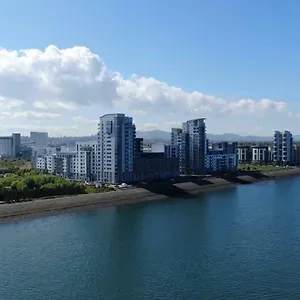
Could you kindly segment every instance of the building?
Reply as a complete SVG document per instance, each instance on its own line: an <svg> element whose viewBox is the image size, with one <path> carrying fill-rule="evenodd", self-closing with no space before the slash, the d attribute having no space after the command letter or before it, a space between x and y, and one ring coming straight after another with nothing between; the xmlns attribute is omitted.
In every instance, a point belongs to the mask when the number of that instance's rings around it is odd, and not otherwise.
<svg viewBox="0 0 300 300"><path fill-rule="evenodd" d="M31 142L33 142L36 147L47 147L49 142L48 139L48 133L46 132L30 132L30 138Z"/></svg>
<svg viewBox="0 0 300 300"><path fill-rule="evenodd" d="M142 148L143 150L143 152L156 153L162 153L164 152L164 148L165 144L161 143L149 143L147 144L143 144Z"/></svg>
<svg viewBox="0 0 300 300"><path fill-rule="evenodd" d="M42 155L44 156L40 156L36 157L35 162L35 163L33 166L33 168L38 170L52 174L56 174L56 163L55 156L53 155Z"/></svg>
<svg viewBox="0 0 300 300"><path fill-rule="evenodd" d="M10 136L8 136L0 137L0 157L16 157L20 156L21 148L21 137L19 133L14 133Z"/></svg>
<svg viewBox="0 0 300 300"><path fill-rule="evenodd" d="M179 159L176 157L166 157L164 153L151 153L144 153L139 157L134 157L134 169L132 181L143 181L160 180L164 180L176 177L180 175L179 168Z"/></svg>
<svg viewBox="0 0 300 300"><path fill-rule="evenodd" d="M171 131L171 145L173 145L180 146L181 144L182 133L182 129L180 128L172 128Z"/></svg>
<svg viewBox="0 0 300 300"><path fill-rule="evenodd" d="M269 159L269 163L274 161L274 147L272 146L268 146Z"/></svg>
<svg viewBox="0 0 300 300"><path fill-rule="evenodd" d="M12 140L13 156L15 157L19 157L21 153L21 137L20 133L13 133L12 136Z"/></svg>
<svg viewBox="0 0 300 300"><path fill-rule="evenodd" d="M220 151L224 153L225 154L237 154L238 152L238 143L236 142L230 142L232 143L226 142L221 142L217 143L212 143L208 149L214 151Z"/></svg>
<svg viewBox="0 0 300 300"><path fill-rule="evenodd" d="M143 138L135 138L134 141L134 157L140 157L142 155L143 151Z"/></svg>
<svg viewBox="0 0 300 300"><path fill-rule="evenodd" d="M71 179L75 179L77 161L76 160L76 152L59 152L54 153L47 153L41 154L35 157L33 161L33 168L41 171L57 175L63 177Z"/></svg>
<svg viewBox="0 0 300 300"><path fill-rule="evenodd" d="M98 153L97 157L98 167L97 173L98 181L102 183L113 183L113 184L132 181L133 177L133 166L134 146L134 142L136 135L136 129L132 118L120 113L114 114L107 114L101 117L98 129Z"/></svg>
<svg viewBox="0 0 300 300"><path fill-rule="evenodd" d="M203 174L205 170L205 156L207 151L206 130L205 118L198 119L190 120L182 124L182 131L181 139L180 156L180 169L181 173L186 175L199 174Z"/></svg>
<svg viewBox="0 0 300 300"><path fill-rule="evenodd" d="M255 163L261 164L265 164L269 163L269 157L270 159L269 152L269 147L267 146L253 146L252 149L252 162Z"/></svg>
<svg viewBox="0 0 300 300"><path fill-rule="evenodd" d="M170 158L170 157L174 157L178 158L178 162L179 161L180 155L180 146L178 145L165 145L164 147L164 151L165 157Z"/></svg>
<svg viewBox="0 0 300 300"><path fill-rule="evenodd" d="M294 147L293 162L296 165L300 165L300 144L296 144Z"/></svg>
<svg viewBox="0 0 300 300"><path fill-rule="evenodd" d="M238 167L238 144L235 142L230 143L228 142L221 142L217 143L213 143L207 147L207 153L205 157L205 169L207 173L220 172L237 171Z"/></svg>
<svg viewBox="0 0 300 300"><path fill-rule="evenodd" d="M252 150L251 146L247 145L243 146L238 146L237 150L238 152L238 159L239 163L244 164L250 164L252 161Z"/></svg>
<svg viewBox="0 0 300 300"><path fill-rule="evenodd" d="M76 153L75 172L75 176L76 180L83 181L96 181L97 179L97 160L98 146L98 142L96 141L92 141L88 142L77 142L76 145Z"/></svg>
<svg viewBox="0 0 300 300"><path fill-rule="evenodd" d="M231 154L225 153L222 151L211 151L206 155L205 160L205 165L206 171L207 173L220 172L237 171L238 167L238 155L236 154Z"/></svg>
<svg viewBox="0 0 300 300"><path fill-rule="evenodd" d="M60 176L71 179L76 179L77 161L77 153L75 152L58 152L53 156L55 156L56 162L56 169L55 171L58 176Z"/></svg>
<svg viewBox="0 0 300 300"><path fill-rule="evenodd" d="M293 137L291 132L287 131L282 132L276 131L275 130L274 137L274 154L273 158L274 162L281 164L288 164L293 162L293 151L294 153L293 146Z"/></svg>

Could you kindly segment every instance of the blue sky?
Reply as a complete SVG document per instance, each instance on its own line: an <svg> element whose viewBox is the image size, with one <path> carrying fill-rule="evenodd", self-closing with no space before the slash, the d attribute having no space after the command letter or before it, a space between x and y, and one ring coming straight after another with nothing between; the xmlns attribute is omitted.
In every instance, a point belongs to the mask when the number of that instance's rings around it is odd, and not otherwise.
<svg viewBox="0 0 300 300"><path fill-rule="evenodd" d="M300 34L300 1L256 0L217 0L203 1L189 0L183 1L149 0L67 1L24 1L2 0L0 14L0 46L8 51L26 49L40 49L43 53L49 45L55 45L58 50L71 49L75 46L85 46L93 55L100 56L109 72L113 72L112 80L115 84L115 72L121 73L121 93L117 92L119 100L111 103L116 94L101 83L101 88L105 87L104 98L98 85L94 90L100 95L90 95L89 84L81 92L83 99L64 98L70 85L64 81L58 84L62 92L54 99L49 92L39 93L39 100L34 95L34 91L24 88L25 82L32 86L37 82L23 79L24 74L43 73L47 78L47 68L40 59L38 70L30 55L31 65L19 71L17 67L21 60L17 58L10 58L9 67L1 71L5 58L3 52L0 56L0 99L7 102L20 100L20 106L4 106L2 115L3 133L18 130L25 133L33 127L49 130L53 134L95 133L96 129L96 119L103 113L122 110L134 117L138 126L143 130L158 128L167 129L187 119L207 116L208 132L232 132L244 134L270 135L274 129L290 129L296 134L300 133L298 129L300 107L298 82L300 78ZM180 99L161 86L159 81L182 89L187 95ZM42 101L66 103L75 109L67 109L61 105L32 105ZM4 77L15 88L28 94L22 97L22 93L9 92ZM146 79L153 78L157 81L150 91L151 97L144 91L149 84ZM79 55L73 63L80 65L88 53ZM190 93L194 91L201 93L197 100L191 100ZM132 73L140 76L138 84L132 84ZM237 104L242 99L252 99L250 105ZM85 103L84 90L91 98L90 104ZM266 105L258 102L264 98L272 100ZM75 78L79 81L82 75L77 72ZM226 110L228 102L232 107L230 111ZM285 102L284 108L275 103ZM14 69L14 73L7 74L8 70ZM53 57L47 63L53 63ZM221 105L217 99L223 99Z"/></svg>

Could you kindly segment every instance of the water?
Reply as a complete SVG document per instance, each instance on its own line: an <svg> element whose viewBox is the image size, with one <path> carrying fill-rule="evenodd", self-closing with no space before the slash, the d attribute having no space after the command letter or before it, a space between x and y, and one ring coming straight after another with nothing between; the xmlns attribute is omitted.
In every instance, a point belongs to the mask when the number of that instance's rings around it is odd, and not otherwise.
<svg viewBox="0 0 300 300"><path fill-rule="evenodd" d="M109 300L182 299L195 300L202 299L300 299L300 178L293 178L251 185L243 186L208 194L197 199L174 199L160 202L141 204L54 216L17 222L0 224L0 300L67 300L100 299Z"/></svg>

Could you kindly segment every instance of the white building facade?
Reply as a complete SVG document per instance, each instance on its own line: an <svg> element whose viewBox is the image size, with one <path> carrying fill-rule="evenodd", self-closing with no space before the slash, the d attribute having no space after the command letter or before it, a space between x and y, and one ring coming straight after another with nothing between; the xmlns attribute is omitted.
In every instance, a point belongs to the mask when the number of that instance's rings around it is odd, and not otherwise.
<svg viewBox="0 0 300 300"><path fill-rule="evenodd" d="M264 164L269 162L270 155L269 154L269 147L267 146L253 146L252 149L252 162L255 163Z"/></svg>
<svg viewBox="0 0 300 300"><path fill-rule="evenodd" d="M125 116L125 114L115 113L117 114L107 114L101 117L100 120L98 130L98 153L97 157L98 171L97 169L98 177L98 181L102 183L111 183L113 184L131 181L133 177L133 168L134 142L136 131L135 126L131 117Z"/></svg>
<svg viewBox="0 0 300 300"><path fill-rule="evenodd" d="M97 141L92 141L88 142L80 142L76 143L76 153L75 174L76 180L83 181L96 181L97 175L97 156L98 146Z"/></svg>

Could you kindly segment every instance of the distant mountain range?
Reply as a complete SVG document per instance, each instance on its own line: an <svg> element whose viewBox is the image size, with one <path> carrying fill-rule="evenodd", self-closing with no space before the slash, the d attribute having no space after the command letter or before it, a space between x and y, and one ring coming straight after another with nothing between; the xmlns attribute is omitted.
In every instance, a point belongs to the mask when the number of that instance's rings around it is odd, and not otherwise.
<svg viewBox="0 0 300 300"><path fill-rule="evenodd" d="M211 141L224 141L253 142L269 142L273 141L273 136L243 136L235 134L230 133L220 134L212 134L208 133L207 138ZM145 139L146 140L156 140L169 141L170 139L170 132L163 131L159 130L155 130L151 131L139 131L137 132L137 136ZM299 141L300 141L300 136L298 135L294 136L294 140Z"/></svg>
<svg viewBox="0 0 300 300"><path fill-rule="evenodd" d="M243 136L236 134L229 133L221 134L212 134L208 133L207 138L212 142L226 141L231 142L231 141L242 142L273 142L273 136ZM155 130L151 131L137 131L137 137L143 138L146 143L156 142L159 143L169 143L171 138L170 132L159 130ZM93 135L91 136L69 137L50 137L49 142L53 145L59 145L63 144L68 145L75 145L76 142L81 141L81 142L85 141L96 140L97 136ZM28 137L21 137L22 143L28 142L31 139ZM300 135L294 136L294 141L300 142Z"/></svg>

